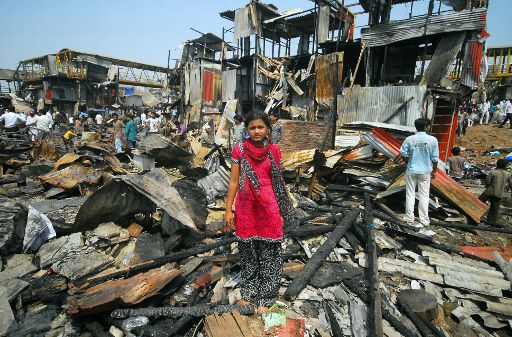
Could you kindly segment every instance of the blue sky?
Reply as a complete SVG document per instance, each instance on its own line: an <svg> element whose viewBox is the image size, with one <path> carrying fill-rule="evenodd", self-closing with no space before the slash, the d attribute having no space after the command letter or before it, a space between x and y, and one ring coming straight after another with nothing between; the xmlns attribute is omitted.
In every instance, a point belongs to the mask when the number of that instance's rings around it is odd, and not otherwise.
<svg viewBox="0 0 512 337"><path fill-rule="evenodd" d="M171 50L171 58L179 57L178 47L182 42L200 36L192 28L205 32L211 32L221 36L223 27L231 28L233 23L220 17L218 13L225 10L242 7L249 0L153 0L149 1L133 0L89 0L83 1L61 0L2 0L2 6L0 68L15 69L21 60L56 52L64 48L68 48L153 64L166 66L168 50ZM492 34L487 43L488 46L512 44L512 21L509 17L510 0L491 0L488 17L488 31ZM263 2L272 3L282 10L298 8L308 9L314 6L310 0L269 0ZM409 14L410 4L395 6L391 17L402 18ZM414 10L421 11L429 1L423 0L415 3ZM355 25L365 25L367 18L361 15ZM348 4L357 0L348 0Z"/></svg>

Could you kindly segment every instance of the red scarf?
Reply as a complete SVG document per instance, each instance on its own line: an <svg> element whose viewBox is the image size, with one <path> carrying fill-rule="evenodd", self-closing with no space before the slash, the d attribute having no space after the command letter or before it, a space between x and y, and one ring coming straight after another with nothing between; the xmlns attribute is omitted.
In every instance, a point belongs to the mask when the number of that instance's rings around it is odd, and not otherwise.
<svg viewBox="0 0 512 337"><path fill-rule="evenodd" d="M268 156L269 151L269 147L268 144L266 144L256 145L252 140L248 139L244 141L243 145L245 152L244 152L251 161L257 162L261 162L265 160Z"/></svg>

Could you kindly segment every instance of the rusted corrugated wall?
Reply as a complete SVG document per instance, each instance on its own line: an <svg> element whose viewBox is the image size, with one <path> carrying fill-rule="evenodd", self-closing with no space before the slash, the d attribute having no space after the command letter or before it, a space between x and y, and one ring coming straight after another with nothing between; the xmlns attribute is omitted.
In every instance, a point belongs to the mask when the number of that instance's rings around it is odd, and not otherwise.
<svg viewBox="0 0 512 337"><path fill-rule="evenodd" d="M323 55L318 55L315 60L316 74L316 100L321 105L331 106L334 99L334 93L336 82L336 76L337 76L338 88L342 86L343 53L344 52L339 52ZM336 73L336 63L338 63L338 76Z"/></svg>

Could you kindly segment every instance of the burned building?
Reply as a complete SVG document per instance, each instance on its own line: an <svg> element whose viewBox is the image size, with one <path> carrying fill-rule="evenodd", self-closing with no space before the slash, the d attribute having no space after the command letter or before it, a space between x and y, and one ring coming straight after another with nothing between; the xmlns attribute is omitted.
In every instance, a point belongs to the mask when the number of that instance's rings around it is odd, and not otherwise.
<svg viewBox="0 0 512 337"><path fill-rule="evenodd" d="M119 96L129 96L135 93L135 88L144 88L146 92L150 88L162 89L167 85L170 72L168 68L71 50L63 49L57 53L21 61L13 78L20 83L18 90L25 97L31 97L32 101L40 108L49 105L57 106L62 111L72 113L77 111L77 104L85 104L88 108L103 107L110 107L120 102Z"/></svg>
<svg viewBox="0 0 512 337"><path fill-rule="evenodd" d="M207 34L187 44L182 61L184 71L183 90L187 121L205 121L204 114L221 115L224 104L236 99L237 113L245 113L251 110L278 111L283 118L322 122L330 136L316 135L318 139L328 138L328 146L334 146L336 137L343 137L342 126L352 122L380 122L412 126L416 118L423 116L433 119L433 133L439 140L442 160L446 160L453 143L457 124L457 109L461 100L482 87L487 71L483 57L485 40L489 35L486 30L487 2L483 1L395 1L382 1L370 0L355 2L315 0L311 9L279 11L275 6L252 0L245 7L220 13L221 17L233 22L234 27L223 30L222 38ZM394 20L397 6L406 4L410 9L406 19ZM366 15L369 22L360 29L360 38L354 39L357 34L355 22ZM325 141L318 141L318 147L325 147Z"/></svg>

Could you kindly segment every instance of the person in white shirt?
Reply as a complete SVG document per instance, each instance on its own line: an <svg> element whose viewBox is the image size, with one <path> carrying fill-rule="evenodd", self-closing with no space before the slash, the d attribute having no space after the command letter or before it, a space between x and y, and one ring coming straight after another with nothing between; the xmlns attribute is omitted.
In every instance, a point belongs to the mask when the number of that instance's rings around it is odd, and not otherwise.
<svg viewBox="0 0 512 337"><path fill-rule="evenodd" d="M103 124L103 117L99 112L98 115L97 113L95 117L96 123L99 127L100 126Z"/></svg>
<svg viewBox="0 0 512 337"><path fill-rule="evenodd" d="M158 133L159 131L159 119L156 113L153 113L151 118L150 118L146 120L146 124L149 129L148 133Z"/></svg>
<svg viewBox="0 0 512 337"><path fill-rule="evenodd" d="M46 113L46 116L49 122L49 129L52 129L54 124L52 114L49 108Z"/></svg>
<svg viewBox="0 0 512 337"><path fill-rule="evenodd" d="M145 111L140 115L141 119L141 124L144 125L144 121L145 122L147 118L146 111Z"/></svg>
<svg viewBox="0 0 512 337"><path fill-rule="evenodd" d="M41 110L39 110L37 118L37 121L36 126L39 131L48 132L50 131L50 127L51 123L50 120L46 114Z"/></svg>
<svg viewBox="0 0 512 337"><path fill-rule="evenodd" d="M34 142L36 140L38 132L37 128L37 118L34 112L31 112L27 118L26 121L27 132L29 137L30 141Z"/></svg>
<svg viewBox="0 0 512 337"><path fill-rule="evenodd" d="M506 115L504 120L499 126L501 129L505 125L507 121L510 121L510 127L512 130L512 103L507 99L505 103L505 107L504 107Z"/></svg>
<svg viewBox="0 0 512 337"><path fill-rule="evenodd" d="M23 123L24 121L22 117L18 114L6 108L3 115L1 116L0 117L0 124L2 121L5 125L5 130L9 132L15 132L19 130L19 124Z"/></svg>
<svg viewBox="0 0 512 337"><path fill-rule="evenodd" d="M480 120L480 124L488 124L490 116L489 109L490 109L490 105L489 101L487 101L483 103L482 108L482 114Z"/></svg>

